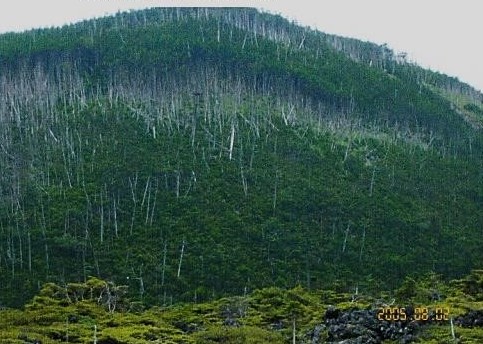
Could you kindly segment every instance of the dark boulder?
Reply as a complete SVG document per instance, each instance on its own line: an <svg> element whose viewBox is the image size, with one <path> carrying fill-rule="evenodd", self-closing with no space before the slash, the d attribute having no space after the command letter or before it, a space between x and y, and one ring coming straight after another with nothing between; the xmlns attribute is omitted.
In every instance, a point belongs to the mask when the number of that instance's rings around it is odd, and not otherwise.
<svg viewBox="0 0 483 344"><path fill-rule="evenodd" d="M386 340L390 340L396 343L407 344L415 341L416 337L415 333L419 327L418 323L413 322L393 321L395 322L381 321L377 318L377 311L373 309L367 310L357 309L342 311L332 306L327 309L324 318L324 323L315 326L313 330L308 333L309 341L313 344L321 343L338 344L379 344Z"/></svg>
<svg viewBox="0 0 483 344"><path fill-rule="evenodd" d="M465 315L459 316L455 319L455 325L463 327L471 328L474 327L483 327L483 310L476 310L466 313Z"/></svg>

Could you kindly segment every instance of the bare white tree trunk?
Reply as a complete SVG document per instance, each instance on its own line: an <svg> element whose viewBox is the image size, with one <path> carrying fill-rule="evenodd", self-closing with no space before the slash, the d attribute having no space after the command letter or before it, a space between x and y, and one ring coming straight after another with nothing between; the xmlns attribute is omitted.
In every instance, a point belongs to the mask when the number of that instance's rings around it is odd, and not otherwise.
<svg viewBox="0 0 483 344"><path fill-rule="evenodd" d="M349 141L346 148L344 157L343 161L345 162L347 158L351 147L352 141L352 136L351 138L350 136Z"/></svg>
<svg viewBox="0 0 483 344"><path fill-rule="evenodd" d="M102 191L101 189L100 196L100 202L101 206L100 213L100 242L103 243L104 235L104 212L102 196Z"/></svg>
<svg viewBox="0 0 483 344"><path fill-rule="evenodd" d="M178 200L180 193L180 173L179 169L175 172L177 172L176 177L176 197Z"/></svg>
<svg viewBox="0 0 483 344"><path fill-rule="evenodd" d="M150 218L150 225L151 227L153 223L153 219L155 211L157 196L159 184L159 180L157 178L156 180L156 186L155 190L153 203Z"/></svg>
<svg viewBox="0 0 483 344"><path fill-rule="evenodd" d="M132 179L129 177L129 180L131 191L133 203L132 215L131 222L130 230L130 234L132 234L133 230L134 223L135 217L136 208L137 204L136 195L135 196L137 184L138 175L137 172L133 183Z"/></svg>
<svg viewBox="0 0 483 344"><path fill-rule="evenodd" d="M177 278L179 278L180 277L180 273L182 262L183 257L184 253L185 245L185 240L183 240L180 256L180 257L177 273Z"/></svg>
<svg viewBox="0 0 483 344"><path fill-rule="evenodd" d="M235 129L234 123L232 123L231 132L230 141L229 156L229 160L232 160L233 147L234 143Z"/></svg>
<svg viewBox="0 0 483 344"><path fill-rule="evenodd" d="M32 270L32 253L31 240L30 229L28 232L28 264L29 272L33 271Z"/></svg>
<svg viewBox="0 0 483 344"><path fill-rule="evenodd" d="M456 337L454 328L453 319L451 316L450 321L451 333L453 341L456 343Z"/></svg>
<svg viewBox="0 0 483 344"><path fill-rule="evenodd" d="M118 227L117 214L116 199L113 195L113 207L114 225L116 239L118 236Z"/></svg>

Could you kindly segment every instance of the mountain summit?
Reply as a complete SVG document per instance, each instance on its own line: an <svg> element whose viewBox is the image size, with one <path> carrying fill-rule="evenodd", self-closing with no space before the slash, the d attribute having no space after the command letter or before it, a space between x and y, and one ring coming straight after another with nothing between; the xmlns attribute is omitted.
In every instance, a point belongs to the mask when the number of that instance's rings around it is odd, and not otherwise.
<svg viewBox="0 0 483 344"><path fill-rule="evenodd" d="M246 8L157 8L90 20L64 27L0 35L0 278L0 304L19 307L46 282L86 282L90 275L128 285L132 297L148 304L164 304L181 301L204 300L269 286L375 291L392 289L407 277L434 272L448 278L460 277L483 262L483 135L483 94L456 79L414 65L384 46L322 33L292 24L283 18Z"/></svg>

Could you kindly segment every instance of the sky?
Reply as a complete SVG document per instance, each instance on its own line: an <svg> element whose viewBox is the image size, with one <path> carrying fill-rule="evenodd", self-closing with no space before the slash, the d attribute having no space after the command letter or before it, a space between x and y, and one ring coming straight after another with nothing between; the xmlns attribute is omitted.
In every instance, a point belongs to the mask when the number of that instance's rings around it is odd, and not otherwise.
<svg viewBox="0 0 483 344"><path fill-rule="evenodd" d="M483 26L483 1L478 0L282 0L118 0L3 0L0 3L0 32L21 31L32 28L58 26L76 21L115 13L120 10L138 9L159 6L250 6L281 15L295 21L304 26L309 26L324 32L373 42L379 44L385 43L396 52L406 52L409 59L424 67L456 77L482 91L483 87L483 46L482 42Z"/></svg>

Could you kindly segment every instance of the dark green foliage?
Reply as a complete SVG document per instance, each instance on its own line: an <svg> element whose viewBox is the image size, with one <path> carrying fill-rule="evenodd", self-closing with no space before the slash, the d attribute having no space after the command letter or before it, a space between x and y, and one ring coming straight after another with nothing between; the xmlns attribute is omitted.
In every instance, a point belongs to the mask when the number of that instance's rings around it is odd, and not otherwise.
<svg viewBox="0 0 483 344"><path fill-rule="evenodd" d="M480 116L483 116L483 112L482 108L477 106L478 105L472 104L466 104L465 106L464 104L464 109L465 109L474 113Z"/></svg>
<svg viewBox="0 0 483 344"><path fill-rule="evenodd" d="M0 74L3 93L0 198L0 303L20 307L45 281L64 285L86 282L93 275L125 286L141 310L144 304L166 305L181 301L198 302L268 286L317 288L332 287L342 291L394 289L409 275L414 278L432 271L449 278L461 276L482 262L483 194L482 184L481 133L469 125L448 100L432 90L446 79L397 60L382 47L354 42L297 27L283 19L247 9L156 9L80 23L68 27L0 36ZM295 320L303 317L305 301L292 293L278 316ZM202 338L209 343L217 338L245 336L244 331L214 332ZM277 338L261 331L255 336L276 342ZM414 296L407 285L399 292L406 297ZM478 114L479 108L466 105L465 110ZM466 96L479 97L463 86ZM415 80L422 72L426 81ZM352 44L361 47L346 51ZM71 296L78 299L79 289Z"/></svg>

